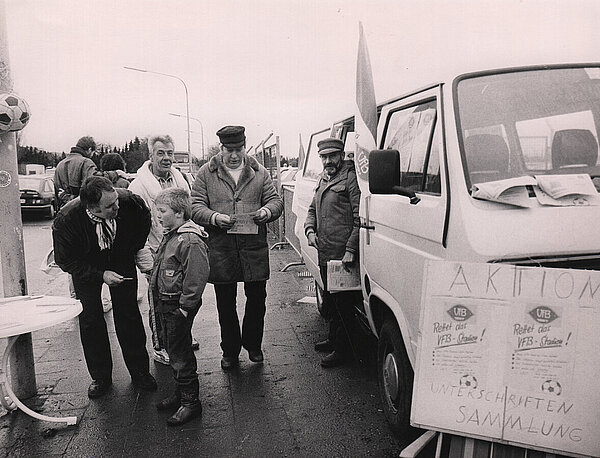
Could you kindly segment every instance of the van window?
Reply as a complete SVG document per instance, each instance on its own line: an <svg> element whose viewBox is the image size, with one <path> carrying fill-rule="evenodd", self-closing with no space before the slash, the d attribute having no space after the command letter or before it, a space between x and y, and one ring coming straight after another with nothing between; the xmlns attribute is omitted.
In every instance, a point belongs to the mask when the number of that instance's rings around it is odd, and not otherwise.
<svg viewBox="0 0 600 458"><path fill-rule="evenodd" d="M458 79L455 85L459 131L468 186L481 182L498 180L526 175L587 173L594 177L600 176L600 164L598 150L598 127L600 123L600 67L560 67L468 76Z"/></svg>
<svg viewBox="0 0 600 458"><path fill-rule="evenodd" d="M384 148L398 150L400 154L401 177L400 182L401 186L420 192L424 191L439 194L440 190L439 179L439 146L437 141L433 141L436 122L436 101L432 100L425 103L416 105L393 112L389 117L384 142ZM430 154L434 154L435 158L430 158Z"/></svg>
<svg viewBox="0 0 600 458"><path fill-rule="evenodd" d="M425 177L425 183L424 192L439 195L441 194L440 163L439 158L439 147L440 141L439 134L439 130L436 126L431 147L427 169L427 173Z"/></svg>
<svg viewBox="0 0 600 458"><path fill-rule="evenodd" d="M526 169L535 173L542 171L553 169L552 152L552 146L555 132L567 130L581 129L584 128L593 134L594 139L598 138L592 112L589 110L579 112L564 114L517 122L516 127L520 142Z"/></svg>
<svg viewBox="0 0 600 458"><path fill-rule="evenodd" d="M304 169L304 178L310 179L316 181L323 172L323 166L318 153L317 143L321 140L329 137L330 129L326 129L312 135L309 144L306 162Z"/></svg>

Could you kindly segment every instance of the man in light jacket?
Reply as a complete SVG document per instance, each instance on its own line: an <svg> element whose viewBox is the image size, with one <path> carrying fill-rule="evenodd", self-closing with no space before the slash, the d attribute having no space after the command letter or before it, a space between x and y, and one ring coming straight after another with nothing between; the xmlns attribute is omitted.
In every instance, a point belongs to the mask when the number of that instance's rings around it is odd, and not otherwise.
<svg viewBox="0 0 600 458"><path fill-rule="evenodd" d="M268 171L254 159L246 155L246 140L244 126L226 126L217 132L221 143L220 152L201 168L192 187L192 220L204 226L208 233L210 271L209 282L214 284L221 331L221 347L224 354L220 364L224 371L236 367L242 346L248 351L250 360L256 362L263 362L262 342L266 309L266 282L270 274L266 223L276 220L283 212L283 202L276 190ZM236 310L237 282L243 282L246 298L245 313L241 331ZM242 219L251 220L240 232L239 223ZM233 226L238 220L238 227Z"/></svg>
<svg viewBox="0 0 600 458"><path fill-rule="evenodd" d="M148 138L149 159L138 169L136 177L131 184L128 189L142 198L150 210L152 219L152 226L145 247L137 256L137 266L144 273L149 273L152 269L153 260L163 237L163 229L159 221L155 201L158 194L164 189L176 187L190 191L190 187L183 175L173 166L174 160L174 143L170 135L153 135ZM149 320L152 336L152 341L154 349L152 356L153 360L169 366L169 358L162 340L161 324L155 309L152 295L149 293ZM193 346L196 350L199 344L193 340Z"/></svg>

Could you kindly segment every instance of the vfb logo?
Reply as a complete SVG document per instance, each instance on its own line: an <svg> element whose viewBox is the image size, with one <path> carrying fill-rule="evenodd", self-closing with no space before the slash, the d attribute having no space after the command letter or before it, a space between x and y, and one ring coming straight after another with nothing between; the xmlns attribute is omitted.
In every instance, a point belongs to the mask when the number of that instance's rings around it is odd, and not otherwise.
<svg viewBox="0 0 600 458"><path fill-rule="evenodd" d="M473 314L466 306L458 304L450 308L447 312L452 318L453 320L458 321L465 321L470 318Z"/></svg>
<svg viewBox="0 0 600 458"><path fill-rule="evenodd" d="M529 313L535 321L542 324L546 324L551 322L555 320L558 316L552 309L546 306L538 306L530 311Z"/></svg>

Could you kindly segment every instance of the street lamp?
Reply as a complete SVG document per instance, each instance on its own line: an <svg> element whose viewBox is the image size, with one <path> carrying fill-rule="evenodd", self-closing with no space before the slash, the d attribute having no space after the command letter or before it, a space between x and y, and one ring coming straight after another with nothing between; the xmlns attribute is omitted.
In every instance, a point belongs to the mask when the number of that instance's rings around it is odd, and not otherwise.
<svg viewBox="0 0 600 458"><path fill-rule="evenodd" d="M196 121L200 124L201 130L201 139L202 157L203 161L205 158L204 137L204 131L202 122L197 118L193 117L189 117L189 115L188 114L189 119L195 120ZM168 113L171 115L177 117L184 117L183 115L175 113ZM189 131L189 120L188 122L188 133Z"/></svg>
<svg viewBox="0 0 600 458"><path fill-rule="evenodd" d="M189 129L190 131L189 102L189 98L188 89L186 84L183 79L177 76L148 70L136 68L132 67L124 66L125 69L145 73L150 73L164 76L174 78L180 81L183 85L185 90L186 102L186 108L187 130L187 146L188 154L192 155L191 154L190 139L190 134Z"/></svg>

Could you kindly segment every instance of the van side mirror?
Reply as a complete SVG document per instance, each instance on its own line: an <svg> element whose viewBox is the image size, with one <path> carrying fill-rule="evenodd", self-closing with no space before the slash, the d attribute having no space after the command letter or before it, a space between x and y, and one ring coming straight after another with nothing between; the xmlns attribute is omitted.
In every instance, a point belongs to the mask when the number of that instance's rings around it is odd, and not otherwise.
<svg viewBox="0 0 600 458"><path fill-rule="evenodd" d="M395 194L402 195L410 199L410 203L414 205L420 202L420 198L416 196L415 192L409 189L400 186L400 155L397 150L389 149L384 150L374 150L369 153L369 189L372 194Z"/></svg>

